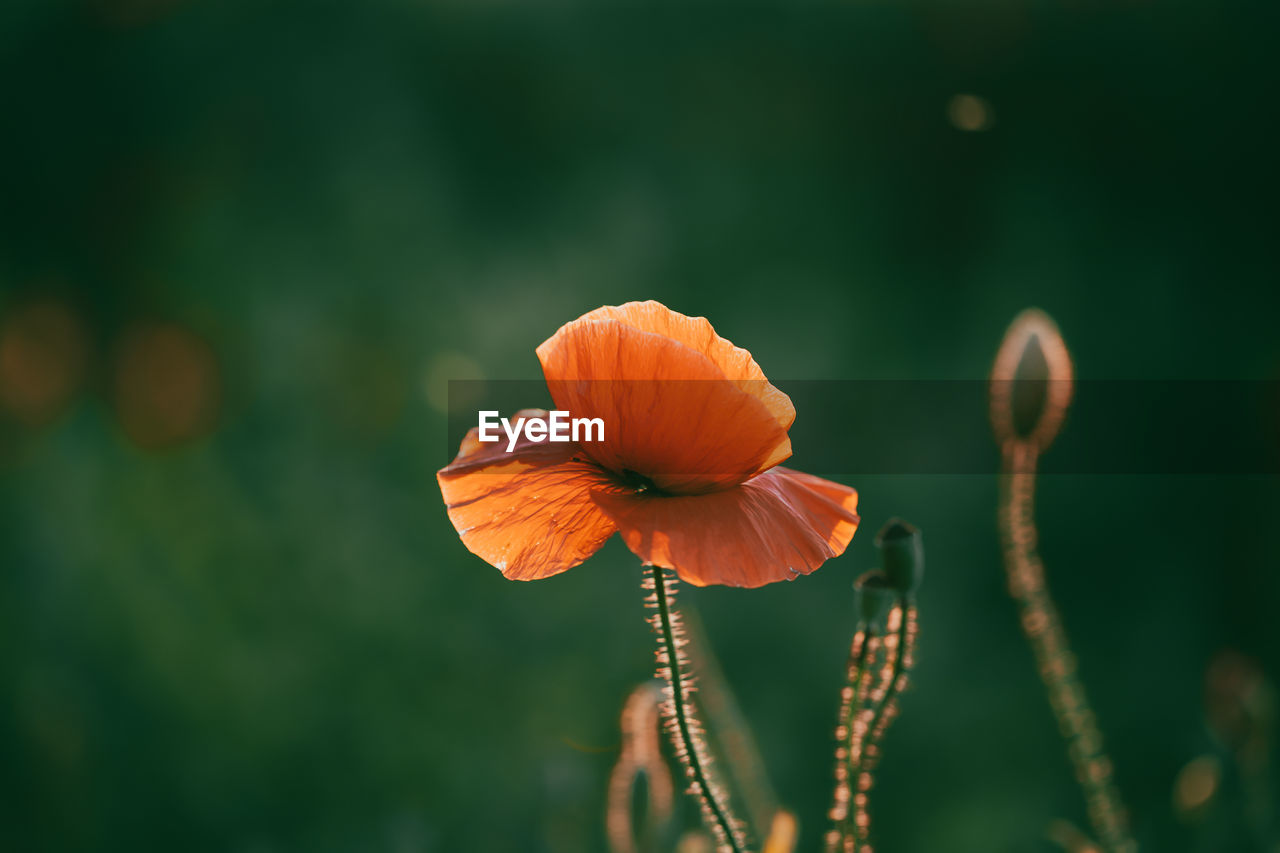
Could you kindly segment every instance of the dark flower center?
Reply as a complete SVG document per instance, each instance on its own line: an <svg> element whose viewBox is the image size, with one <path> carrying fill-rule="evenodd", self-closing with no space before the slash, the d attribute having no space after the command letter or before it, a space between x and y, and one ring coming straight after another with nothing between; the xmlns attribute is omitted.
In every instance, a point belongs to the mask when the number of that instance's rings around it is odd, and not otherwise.
<svg viewBox="0 0 1280 853"><path fill-rule="evenodd" d="M629 469L624 469L619 476L620 484L639 493L648 493L658 495L666 494L649 478L644 475Z"/></svg>

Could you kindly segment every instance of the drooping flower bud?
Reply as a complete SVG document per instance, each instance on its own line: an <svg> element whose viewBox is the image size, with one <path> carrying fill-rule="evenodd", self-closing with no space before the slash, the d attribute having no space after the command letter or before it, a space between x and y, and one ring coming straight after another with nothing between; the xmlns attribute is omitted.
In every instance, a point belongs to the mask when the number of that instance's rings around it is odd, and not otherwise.
<svg viewBox="0 0 1280 853"><path fill-rule="evenodd" d="M1016 317L1006 333L992 368L990 388L990 417L998 440L1002 443L1013 440L1027 443L1042 451L1050 445L1060 429L1073 393L1073 368L1069 352L1055 322L1041 310L1026 309Z"/></svg>
<svg viewBox="0 0 1280 853"><path fill-rule="evenodd" d="M897 597L897 591L890 584L883 571L875 569L862 574L854 583L854 595L855 609L861 626L878 633L883 633L886 628L888 615Z"/></svg>
<svg viewBox="0 0 1280 853"><path fill-rule="evenodd" d="M895 517L885 524L877 535L876 544L880 549L883 571L890 585L900 593L913 593L919 586L924 572L924 553L921 533L917 528Z"/></svg>

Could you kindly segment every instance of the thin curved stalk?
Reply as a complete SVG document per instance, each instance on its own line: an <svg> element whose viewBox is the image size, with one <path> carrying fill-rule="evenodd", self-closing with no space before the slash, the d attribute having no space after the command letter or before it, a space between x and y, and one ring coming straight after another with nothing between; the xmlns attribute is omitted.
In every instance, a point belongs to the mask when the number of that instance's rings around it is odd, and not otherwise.
<svg viewBox="0 0 1280 853"><path fill-rule="evenodd" d="M704 820L715 836L719 849L731 853L745 853L746 848L740 821L733 816L726 798L710 775L710 760L691 698L696 683L683 652L685 642L678 612L673 609L676 578L653 566L645 566L644 590L652 590L645 603L655 611L651 622L658 640L658 676L665 681L666 700L663 709L675 750L690 780L692 793L699 803Z"/></svg>
<svg viewBox="0 0 1280 853"><path fill-rule="evenodd" d="M847 818L847 834L852 840L851 850L858 851L867 843L870 829L870 816L867 809L869 793L874 781L874 772L879 760L880 745L889 725L898 713L897 699L907 686L907 674L913 665L916 630L916 612L909 595L903 594L889 616L889 633L885 647L885 659L875 680L875 687L868 697L874 708L865 729L859 753L850 757L850 771L854 784L852 800L853 808Z"/></svg>
<svg viewBox="0 0 1280 853"><path fill-rule="evenodd" d="M897 622L894 644L887 650L891 663L887 664L890 676L884 680L885 688L869 727L858 770L859 777L873 771L878 761L879 744L888 726L897 712L897 698L906 688L906 676L913 664L916 623L915 608L907 595L902 595L891 619Z"/></svg>
<svg viewBox="0 0 1280 853"><path fill-rule="evenodd" d="M1095 716L1076 671L1076 664L1056 607L1046 585L1044 567L1036 549L1037 533L1033 514L1037 449L1028 442L1009 440L1004 447L1000 523L1010 593L1018 605L1021 626L1031 646L1056 719L1066 741L1068 754L1086 801L1087 813L1095 835L1108 853L1132 853L1138 849L1127 825L1127 818Z"/></svg>
<svg viewBox="0 0 1280 853"><path fill-rule="evenodd" d="M839 853L851 843L857 843L848 817L853 795L852 784L856 783L856 778L852 776L861 754L863 736L866 730L864 715L864 702L870 691L870 679L881 650L880 636L868 628L857 631L851 644L847 668L846 684L842 691L842 701L837 729L836 767L835 771L836 785L829 815L834 827L826 834L826 853Z"/></svg>
<svg viewBox="0 0 1280 853"><path fill-rule="evenodd" d="M670 773L661 755L659 740L659 716L664 694L656 681L648 681L633 690L626 702L621 717L622 746L609 780L606 817L606 829L612 853L637 853L639 849L650 850L667 829L673 812L674 788ZM637 827L634 813L633 798L637 781L645 777L647 798L643 826ZM638 834L644 843L636 843Z"/></svg>

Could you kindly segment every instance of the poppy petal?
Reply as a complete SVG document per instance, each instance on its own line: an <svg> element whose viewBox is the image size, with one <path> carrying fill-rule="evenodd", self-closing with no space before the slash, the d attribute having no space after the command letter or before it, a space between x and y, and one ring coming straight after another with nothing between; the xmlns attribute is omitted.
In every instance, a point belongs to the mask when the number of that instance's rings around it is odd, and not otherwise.
<svg viewBox="0 0 1280 853"><path fill-rule="evenodd" d="M726 379L752 381L767 379L748 351L719 336L705 317L690 317L670 309L655 300L642 302L633 302L618 306L606 306L585 314L576 321L614 320L640 331L652 333L678 341L708 357L721 371ZM786 414L790 420L794 420L794 409Z"/></svg>
<svg viewBox="0 0 1280 853"><path fill-rule="evenodd" d="M507 440L480 443L476 427L463 440L457 459L436 474L449 517L467 549L515 580L533 580L553 576L584 561L602 546L617 527L590 498L593 490L606 493L617 488L608 474L583 456L580 446L570 443L533 443L523 436L510 453L506 452ZM515 417L546 419L547 412L540 410L522 410Z"/></svg>
<svg viewBox="0 0 1280 853"><path fill-rule="evenodd" d="M732 487L790 457L791 447L787 432L796 414L789 398L770 384L747 351L718 336L705 318L689 318L652 301L598 309L562 327L536 350L556 406L576 417L600 418L604 424L604 441L583 443L583 450L610 471L640 473L662 490L674 494L698 494Z"/></svg>
<svg viewBox="0 0 1280 853"><path fill-rule="evenodd" d="M752 588L809 573L845 550L858 527L857 494L853 488L778 466L730 490L703 495L670 497L598 491L592 496L616 524L626 544L644 563L674 569L683 580L700 587L711 583Z"/></svg>

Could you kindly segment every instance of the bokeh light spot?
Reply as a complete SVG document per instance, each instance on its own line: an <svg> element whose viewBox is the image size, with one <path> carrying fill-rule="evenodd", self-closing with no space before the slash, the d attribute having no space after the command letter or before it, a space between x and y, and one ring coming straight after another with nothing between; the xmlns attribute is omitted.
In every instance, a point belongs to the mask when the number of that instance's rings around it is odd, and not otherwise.
<svg viewBox="0 0 1280 853"><path fill-rule="evenodd" d="M949 100L946 110L948 118L953 126L960 130L970 132L983 131L989 129L992 125L994 116L991 106L985 99L971 94L962 93L954 96Z"/></svg>
<svg viewBox="0 0 1280 853"><path fill-rule="evenodd" d="M83 378L87 346L82 325L68 307L56 301L40 301L19 307L0 323L0 404L17 420L30 428L48 423L62 411Z"/></svg>
<svg viewBox="0 0 1280 853"><path fill-rule="evenodd" d="M1174 789L1174 804L1177 811L1184 817L1194 817L1209 803L1218 789L1221 778L1221 769L1219 761L1212 755L1204 755L1192 760L1182 768L1176 779Z"/></svg>
<svg viewBox="0 0 1280 853"><path fill-rule="evenodd" d="M141 448L155 450L178 445L208 433L215 425L221 399L221 379L217 360L211 347L190 331L173 324L153 324L136 328L126 334L116 353L113 390L113 404L121 426L128 437Z"/></svg>

